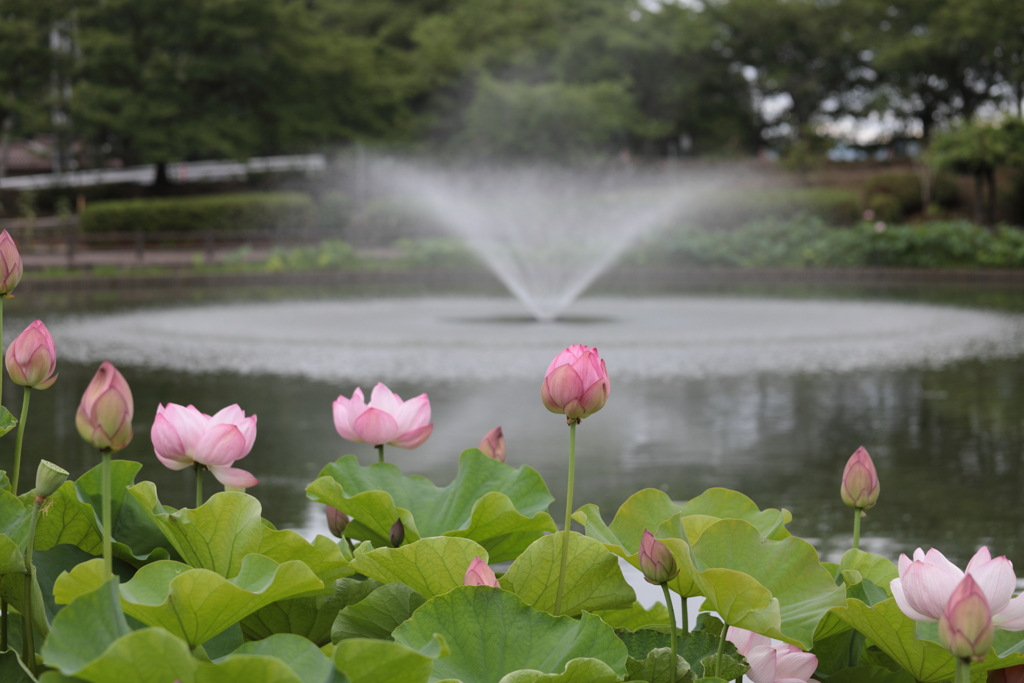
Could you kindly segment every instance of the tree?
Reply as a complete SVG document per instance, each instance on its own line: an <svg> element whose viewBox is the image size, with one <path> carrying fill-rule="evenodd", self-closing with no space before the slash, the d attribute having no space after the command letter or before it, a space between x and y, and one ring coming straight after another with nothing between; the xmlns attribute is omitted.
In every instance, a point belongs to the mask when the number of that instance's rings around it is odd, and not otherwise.
<svg viewBox="0 0 1024 683"><path fill-rule="evenodd" d="M0 103L0 179L6 175L9 145L14 135L24 135L47 128L51 75L55 67L54 56L49 43L50 26L49 5L31 0L0 0Z"/></svg>

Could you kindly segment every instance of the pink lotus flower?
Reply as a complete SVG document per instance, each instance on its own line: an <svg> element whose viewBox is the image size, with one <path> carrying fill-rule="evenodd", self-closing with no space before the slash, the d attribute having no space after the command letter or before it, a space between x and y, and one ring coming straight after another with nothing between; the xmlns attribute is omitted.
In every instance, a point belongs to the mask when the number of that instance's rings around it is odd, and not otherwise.
<svg viewBox="0 0 1024 683"><path fill-rule="evenodd" d="M899 578L892 580L890 588L897 603L905 615L914 620L933 622L939 621L951 596L966 574L950 562L934 547L925 554L919 547L914 553L913 562L903 553L898 560ZM981 547L969 563L965 573L972 576L986 597L992 613L995 627L1012 631L1024 631L1024 595L1012 598L1017 583L1012 563L1004 556L992 559L988 547Z"/></svg>
<svg viewBox="0 0 1024 683"><path fill-rule="evenodd" d="M871 508L876 504L880 490L880 483L872 460L866 449L861 445L849 459L844 470L841 488L841 497L846 505L864 510Z"/></svg>
<svg viewBox="0 0 1024 683"><path fill-rule="evenodd" d="M372 391L370 403L366 405L361 388L355 390L351 399L339 396L333 405L333 413L336 430L344 438L350 441L370 444L377 446L386 444L411 450L423 444L432 432L434 425L430 424L431 410L428 397L425 393L404 402L397 394L392 392L382 383L378 383Z"/></svg>
<svg viewBox="0 0 1024 683"><path fill-rule="evenodd" d="M346 514L331 506L326 506L326 518L330 533L337 538L342 538L345 529L351 520Z"/></svg>
<svg viewBox="0 0 1024 683"><path fill-rule="evenodd" d="M481 441L478 448L488 457L503 463L506 461L506 445L504 436L501 427L498 426L486 434Z"/></svg>
<svg viewBox="0 0 1024 683"><path fill-rule="evenodd" d="M259 483L251 473L231 466L234 462L248 455L253 446L257 428L257 415L247 417L237 404L225 408L211 416L202 413L192 405L185 407L170 402L166 407L159 404L151 432L151 439L157 457L168 469L181 470L197 464L208 468L223 485L235 488L249 488Z"/></svg>
<svg viewBox="0 0 1024 683"><path fill-rule="evenodd" d="M48 388L56 381L57 377L54 373L56 366L56 353L53 339L43 322L38 320L27 327L9 346L6 355L6 367L11 378L16 384L42 390Z"/></svg>
<svg viewBox="0 0 1024 683"><path fill-rule="evenodd" d="M673 579L680 573L673 555L667 546L656 539L650 531L645 529L640 543L638 559L641 571L648 582L657 585L663 584Z"/></svg>
<svg viewBox="0 0 1024 683"><path fill-rule="evenodd" d="M541 397L545 406L549 411L566 415L567 421L577 421L599 411L605 404L610 392L610 382L604 361L599 356L597 349L581 345L573 345L558 354L548 367L541 389Z"/></svg>
<svg viewBox="0 0 1024 683"><path fill-rule="evenodd" d="M1024 664L988 672L987 683L1024 683Z"/></svg>
<svg viewBox="0 0 1024 683"><path fill-rule="evenodd" d="M993 642L994 630L991 610L985 594L971 575L967 574L954 590L939 620L938 636L940 641L955 657L982 662Z"/></svg>
<svg viewBox="0 0 1024 683"><path fill-rule="evenodd" d="M478 557L475 557L468 568L464 578L464 585L469 586L480 586L501 587L492 569Z"/></svg>
<svg viewBox="0 0 1024 683"><path fill-rule="evenodd" d="M817 657L813 654L805 652L794 646L783 643L773 645L770 638L736 627L729 627L727 638L747 660L751 667L746 675L754 683L817 683L811 677L818 665Z"/></svg>
<svg viewBox="0 0 1024 683"><path fill-rule="evenodd" d="M10 298L12 292L19 282L23 273L23 266L21 256L13 239L5 229L0 234L0 295Z"/></svg>
<svg viewBox="0 0 1024 683"><path fill-rule="evenodd" d="M129 385L119 371L108 361L104 361L83 394L76 416L76 426L83 439L102 451L116 451L126 447L133 437L132 422L134 411L133 397Z"/></svg>

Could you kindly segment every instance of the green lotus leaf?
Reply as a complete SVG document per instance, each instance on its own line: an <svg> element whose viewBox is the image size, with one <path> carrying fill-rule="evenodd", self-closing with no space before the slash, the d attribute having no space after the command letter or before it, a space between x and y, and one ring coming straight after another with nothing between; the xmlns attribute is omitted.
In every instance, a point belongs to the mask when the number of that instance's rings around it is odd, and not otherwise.
<svg viewBox="0 0 1024 683"><path fill-rule="evenodd" d="M451 655L434 663L430 682L451 678L470 683L501 680L504 675L522 670L533 670L548 674L564 674L569 661L582 657L600 660L619 676L625 675L626 649L613 630L596 616L586 613L578 620L564 616L558 617L533 609L515 594L496 588L481 586L462 586L429 600L392 633L396 642L413 649L423 648L438 633L451 646Z"/></svg>
<svg viewBox="0 0 1024 683"><path fill-rule="evenodd" d="M51 498L45 515L40 515L36 533L35 550L44 550L63 544L75 545L93 556L102 554L101 492L102 488L101 467L97 466L84 473L76 482L66 481ZM140 566L150 561L177 557L167 540L156 526L143 514L135 500L126 494L142 466L139 462L114 459L111 463L111 513L114 556L134 566Z"/></svg>
<svg viewBox="0 0 1024 683"><path fill-rule="evenodd" d="M226 658L217 661L218 663L231 661L246 655L255 655L280 661L287 665L304 683L325 683L335 669L333 661L323 654L319 648L307 639L294 634L277 634L264 639L243 644Z"/></svg>
<svg viewBox="0 0 1024 683"><path fill-rule="evenodd" d="M193 568L173 561L161 561L145 566L128 582L120 586L122 607L125 613L148 625L162 627L187 641L191 647L201 644L248 615L277 600L323 588L322 583L305 564L299 561L291 561L279 564L270 558L251 553L243 561L238 575L230 580L210 570ZM59 578L54 588L55 600L65 604L102 583L102 561L95 560L83 564Z"/></svg>
<svg viewBox="0 0 1024 683"><path fill-rule="evenodd" d="M337 544L323 536L317 536L312 545L292 530L279 531L267 526L261 516L262 506L256 498L242 492L222 492L215 494L199 508L167 512L158 500L155 486L150 482L144 482L127 490L182 557L183 561L193 567L208 569L230 579L238 574L246 555L256 553L281 562L296 560L304 562L325 583L352 573Z"/></svg>
<svg viewBox="0 0 1024 683"><path fill-rule="evenodd" d="M335 581L333 594L295 598L277 601L244 618L241 622L243 633L251 640L260 640L275 634L294 634L303 636L320 647L331 642L331 630L338 613L342 608L359 601L381 584L372 580L360 581L346 578Z"/></svg>
<svg viewBox="0 0 1024 683"><path fill-rule="evenodd" d="M335 643L345 639L356 638L390 639L393 631L402 623L409 619L416 610L425 602L425 598L404 583L390 583L382 586L357 603L340 610L331 630L331 641Z"/></svg>
<svg viewBox="0 0 1024 683"><path fill-rule="evenodd" d="M892 671L878 666L860 666L862 667L847 668L839 671L829 676L828 683L915 683L914 677L906 670Z"/></svg>
<svg viewBox="0 0 1024 683"><path fill-rule="evenodd" d="M831 608L843 605L846 599L846 588L836 585L829 573L819 564L817 552L809 543L792 536L778 541L765 539L752 524L739 519L723 519L709 526L692 545L688 554L678 554L673 544L667 543L684 571L690 574L706 599L703 608L715 610L726 623L780 639L806 649L810 648L818 624Z"/></svg>
<svg viewBox="0 0 1024 683"><path fill-rule="evenodd" d="M430 598L463 585L466 571L476 556L486 563L489 556L484 548L470 539L440 536L422 539L398 548L380 548L370 551L365 544L357 548L351 567L359 573L383 583L402 582L424 597Z"/></svg>
<svg viewBox="0 0 1024 683"><path fill-rule="evenodd" d="M4 652L0 652L0 681L7 683L35 683L35 679L23 664L20 658L12 648Z"/></svg>
<svg viewBox="0 0 1024 683"><path fill-rule="evenodd" d="M25 571L25 560L22 550L16 542L6 535L0 535L0 575Z"/></svg>
<svg viewBox="0 0 1024 683"><path fill-rule="evenodd" d="M12 493L12 484L6 471L0 469L0 490L5 491Z"/></svg>
<svg viewBox="0 0 1024 683"><path fill-rule="evenodd" d="M9 410L5 407L0 406L0 436L2 436L9 432L17 425L18 421Z"/></svg>
<svg viewBox="0 0 1024 683"><path fill-rule="evenodd" d="M715 660L720 639L720 635L707 631L696 631L688 634L679 636L677 650L678 655L687 661L696 676L703 676L705 672L705 663ZM671 638L668 624L649 627L634 631L620 629L615 632L626 646L629 656L635 660L644 660L649 652L655 649L669 647ZM741 663L735 645L727 640L723 652L723 669L730 679L737 679L750 668Z"/></svg>
<svg viewBox="0 0 1024 683"><path fill-rule="evenodd" d="M565 588L561 608L561 615L576 616L583 611L629 609L636 600L635 592L624 579L617 556L608 551L601 542L574 532L570 532ZM519 556L500 580L502 587L515 593L535 609L553 614L565 532L558 532L537 540Z"/></svg>
<svg viewBox="0 0 1024 683"><path fill-rule="evenodd" d="M919 637L917 623L902 613L892 598L871 607L856 599L847 599L845 609L834 610L837 615L863 634L886 655L913 675L916 680L922 683L935 683L952 680L955 669L955 658L937 642ZM1024 663L1024 654L1017 652L1017 644L1000 653L991 648L983 663L972 663L972 674L997 669ZM1014 643L1020 638L1011 636L1002 642ZM1000 631L996 630L996 642L1000 643Z"/></svg>
<svg viewBox="0 0 1024 683"><path fill-rule="evenodd" d="M339 642L335 649L334 661L336 669L344 674L350 683L424 683L436 681L432 674L437 658L448 656L450 652L444 638L438 635L433 635L418 649L390 641L371 639L350 639Z"/></svg>
<svg viewBox="0 0 1024 683"><path fill-rule="evenodd" d="M886 558L852 548L844 554L838 568L840 572L855 571L859 573L862 580L867 580L876 586L882 588L888 596L892 596L889 586L892 580L898 577L898 570L895 564Z"/></svg>
<svg viewBox="0 0 1024 683"><path fill-rule="evenodd" d="M353 518L345 533L352 538L371 541L375 547L387 546L390 529L397 519L403 520L407 540L413 542L421 538L444 536L468 538L484 546L494 562L512 560L543 533L558 530L547 510L553 498L540 475L527 465L516 469L485 456L478 449L469 449L460 456L457 476L449 486L439 488L423 476L403 476L398 467L384 462L361 468L355 455L346 456L324 468L318 479L306 488L310 499L333 506Z"/></svg>
<svg viewBox="0 0 1024 683"><path fill-rule="evenodd" d="M563 672L546 674L536 670L522 670L510 673L503 677L498 683L616 683L622 679L604 662L593 658L578 658L568 662Z"/></svg>
<svg viewBox="0 0 1024 683"><path fill-rule="evenodd" d="M647 683L692 683L696 678L687 661L681 657L676 655L674 663L670 647L652 649L642 661L629 657L626 662L627 674L626 681L643 681Z"/></svg>
<svg viewBox="0 0 1024 683"><path fill-rule="evenodd" d="M651 624L662 624L666 625L670 622L667 608L663 603L657 602L649 609L644 608L639 602L634 602L633 606L628 609L594 611L593 613L598 616L610 626L616 629L626 629L634 631Z"/></svg>

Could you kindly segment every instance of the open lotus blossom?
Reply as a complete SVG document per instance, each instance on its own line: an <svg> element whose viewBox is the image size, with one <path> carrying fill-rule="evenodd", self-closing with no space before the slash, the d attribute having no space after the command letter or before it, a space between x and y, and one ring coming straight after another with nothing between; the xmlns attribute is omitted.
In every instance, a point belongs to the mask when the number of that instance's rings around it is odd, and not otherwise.
<svg viewBox="0 0 1024 683"><path fill-rule="evenodd" d="M57 380L56 367L56 353L53 339L43 322L37 319L25 329L9 346L6 354L5 361L10 377L16 384L42 390L50 387Z"/></svg>
<svg viewBox="0 0 1024 683"><path fill-rule="evenodd" d="M861 445L849 459L844 470L841 488L841 497L846 505L864 510L871 508L876 504L880 490L880 484L874 464L867 450Z"/></svg>
<svg viewBox="0 0 1024 683"><path fill-rule="evenodd" d="M498 580L489 566L478 557L475 557L468 568L464 578L464 585L471 586L481 586L500 587Z"/></svg>
<svg viewBox="0 0 1024 683"><path fill-rule="evenodd" d="M810 677L817 668L818 662L814 654L805 652L794 646L785 643L773 644L770 638L736 627L730 627L727 633L727 638L747 660L751 667L746 676L754 683L817 683Z"/></svg>
<svg viewBox="0 0 1024 683"><path fill-rule="evenodd" d="M0 234L0 294L7 297L14 296L10 294L20 281L23 273L23 265L19 250L7 230L3 230Z"/></svg>
<svg viewBox="0 0 1024 683"><path fill-rule="evenodd" d="M170 403L165 406L159 405L151 433L151 438L157 458L169 469L180 470L199 464L209 469L223 485L235 488L249 488L259 483L251 473L231 466L234 462L246 456L251 450L256 437L257 415L246 417L244 411L236 404L225 408L211 416L202 413L192 405L186 407Z"/></svg>
<svg viewBox="0 0 1024 683"><path fill-rule="evenodd" d="M992 620L996 628L1013 631L1024 630L1024 595L1012 598L1017 583L1012 563L1004 556L992 558L987 547L981 547L970 561L965 572L956 567L934 548L925 553L919 547L914 553L913 562L903 553L898 560L899 578L892 580L890 588L897 603L905 615L917 621L938 622L951 596L966 574L973 576L988 602L993 616Z"/></svg>
<svg viewBox="0 0 1024 683"><path fill-rule="evenodd" d="M939 620L938 633L940 642L955 656L964 660L983 661L993 641L994 629L991 610L987 598L972 575L967 574L954 590Z"/></svg>
<svg viewBox="0 0 1024 683"><path fill-rule="evenodd" d="M553 413L565 414L568 422L579 420L599 411L605 404L610 393L610 382L604 360L600 358L597 349L581 345L572 345L557 355L547 369L541 390L541 398L546 408Z"/></svg>
<svg viewBox="0 0 1024 683"><path fill-rule="evenodd" d="M132 422L134 411L133 397L130 388L122 374L108 361L103 361L84 393L76 414L76 426L82 438L101 451L116 451L126 447L133 437Z"/></svg>
<svg viewBox="0 0 1024 683"><path fill-rule="evenodd" d="M432 433L433 427L430 423L431 411L428 395L424 393L405 402L381 382L372 391L370 402L366 404L361 388L356 388L351 399L341 396L333 403L333 413L336 430L344 438L350 441L370 444L377 446L385 444L407 449L413 449L423 444Z"/></svg>
<svg viewBox="0 0 1024 683"><path fill-rule="evenodd" d="M504 436L500 425L486 434L481 441L478 448L488 457L498 461L504 463L506 458L506 444Z"/></svg>

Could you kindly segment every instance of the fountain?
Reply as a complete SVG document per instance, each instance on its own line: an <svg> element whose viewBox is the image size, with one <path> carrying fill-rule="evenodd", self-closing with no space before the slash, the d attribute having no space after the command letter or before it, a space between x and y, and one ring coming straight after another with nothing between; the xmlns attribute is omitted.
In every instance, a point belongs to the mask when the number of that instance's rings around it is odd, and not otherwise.
<svg viewBox="0 0 1024 683"><path fill-rule="evenodd" d="M570 170L548 166L447 168L384 159L371 166L371 175L382 187L397 188L420 203L438 223L460 237L479 256L531 314L539 321L552 321L565 311L588 286L640 239L665 226L701 194L705 194L712 180L685 178L671 171L646 171L630 166Z"/></svg>

